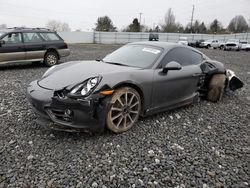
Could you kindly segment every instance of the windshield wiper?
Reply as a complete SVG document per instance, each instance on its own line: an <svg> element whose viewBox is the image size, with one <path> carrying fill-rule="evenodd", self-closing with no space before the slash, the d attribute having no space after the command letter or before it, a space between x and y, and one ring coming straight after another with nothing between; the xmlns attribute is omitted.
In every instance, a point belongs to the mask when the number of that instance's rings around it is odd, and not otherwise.
<svg viewBox="0 0 250 188"><path fill-rule="evenodd" d="M110 62L102 61L109 64L110 64L124 66L128 66L130 65L122 64L123 63Z"/></svg>
<svg viewBox="0 0 250 188"><path fill-rule="evenodd" d="M104 62L103 59L96 59L96 61L100 62Z"/></svg>
<svg viewBox="0 0 250 188"><path fill-rule="evenodd" d="M105 63L117 65L124 66L130 66L125 64L113 62L104 61L103 59L96 59L96 61L100 62L104 62Z"/></svg>

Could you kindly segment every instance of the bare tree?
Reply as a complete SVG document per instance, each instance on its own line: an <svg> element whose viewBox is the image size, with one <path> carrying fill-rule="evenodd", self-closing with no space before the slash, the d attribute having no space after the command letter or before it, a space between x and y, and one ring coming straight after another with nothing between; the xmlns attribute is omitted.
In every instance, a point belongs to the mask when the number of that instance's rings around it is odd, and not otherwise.
<svg viewBox="0 0 250 188"><path fill-rule="evenodd" d="M163 31L166 32L176 32L177 30L177 26L175 21L175 17L173 13L171 8L170 7L165 15L164 22L165 23L161 24L161 26Z"/></svg>
<svg viewBox="0 0 250 188"><path fill-rule="evenodd" d="M66 22L63 23L59 21L55 20L49 20L46 25L46 28L51 29L51 30L60 32L61 31L71 31L70 26L69 28L69 24L65 23Z"/></svg>
<svg viewBox="0 0 250 188"><path fill-rule="evenodd" d="M237 33L240 32L246 32L248 29L248 25L246 19L241 15L237 15L239 16L235 16L230 22L228 26L228 30L231 32Z"/></svg>
<svg viewBox="0 0 250 188"><path fill-rule="evenodd" d="M67 32L72 30L70 29L69 25L70 24L63 22L65 23L62 23L61 27L61 31L67 31Z"/></svg>

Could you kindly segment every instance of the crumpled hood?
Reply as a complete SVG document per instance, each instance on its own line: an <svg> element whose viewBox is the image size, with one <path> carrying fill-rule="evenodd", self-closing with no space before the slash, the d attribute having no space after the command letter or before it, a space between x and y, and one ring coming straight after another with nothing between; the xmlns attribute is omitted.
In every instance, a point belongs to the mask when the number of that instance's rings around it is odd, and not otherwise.
<svg viewBox="0 0 250 188"><path fill-rule="evenodd" d="M139 69L139 68L123 66L115 65L101 62L93 61L76 61L72 62L65 63L58 65L50 72L44 77L40 80L39 79L38 84L42 87L55 90L64 88L65 87L77 84L82 82L89 78L101 75L102 76L109 74L120 72L126 72L126 71Z"/></svg>

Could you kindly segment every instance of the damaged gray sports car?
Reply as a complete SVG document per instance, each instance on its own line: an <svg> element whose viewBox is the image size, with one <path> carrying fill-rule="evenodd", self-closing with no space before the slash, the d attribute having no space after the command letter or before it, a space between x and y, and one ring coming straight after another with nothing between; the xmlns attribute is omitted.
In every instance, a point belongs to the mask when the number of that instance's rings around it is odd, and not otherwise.
<svg viewBox="0 0 250 188"><path fill-rule="evenodd" d="M120 133L129 130L137 121L140 116L145 116L187 105L199 102L200 98L203 98L213 102L219 101L226 90L235 90L243 87L242 81L230 70L226 70L223 64L217 61L213 61L199 51L193 48L173 43L159 42L138 42L125 45L107 56L103 60L85 61L74 61L53 66L45 72L41 79L36 80L29 84L27 91L27 96L34 109L38 115L38 123L49 126L51 128L63 130L76 130L102 131L105 127L116 133Z"/></svg>

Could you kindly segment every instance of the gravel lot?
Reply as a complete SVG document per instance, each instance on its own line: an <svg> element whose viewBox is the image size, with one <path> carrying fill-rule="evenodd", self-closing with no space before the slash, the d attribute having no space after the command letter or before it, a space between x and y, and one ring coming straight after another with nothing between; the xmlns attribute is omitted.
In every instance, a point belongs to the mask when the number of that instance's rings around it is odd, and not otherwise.
<svg viewBox="0 0 250 188"><path fill-rule="evenodd" d="M47 68L40 65L29 64L20 66L1 67L0 74L0 121L0 188L33 187L43 188L48 187L152 187L177 187L181 188L188 187L249 187L250 183L250 71L250 53L244 52L226 52L218 50L201 50L210 57L225 63L226 67L232 69L241 77L245 84L244 88L234 93L227 94L219 104L202 101L197 105L182 108L142 119L138 123L133 129L125 133L117 135L107 132L92 135L85 133L70 133L48 130L34 123L35 116L26 100L25 95L27 84L40 77ZM101 58L115 49L119 45L71 45L72 55L62 61Z"/></svg>

